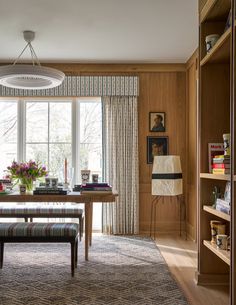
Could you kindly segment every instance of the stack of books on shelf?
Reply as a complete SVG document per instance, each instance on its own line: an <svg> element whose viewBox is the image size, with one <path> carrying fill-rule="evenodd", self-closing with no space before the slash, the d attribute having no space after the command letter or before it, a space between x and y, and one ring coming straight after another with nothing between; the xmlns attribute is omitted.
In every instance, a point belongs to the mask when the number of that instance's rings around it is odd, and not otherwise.
<svg viewBox="0 0 236 305"><path fill-rule="evenodd" d="M230 174L230 156L226 155L216 155L215 157L214 155L213 161L212 168L213 166L212 173L215 174Z"/></svg>
<svg viewBox="0 0 236 305"><path fill-rule="evenodd" d="M216 210L220 211L227 214L230 214L230 202L223 199L217 198L216 203Z"/></svg>
<svg viewBox="0 0 236 305"><path fill-rule="evenodd" d="M86 183L81 185L81 189L80 190L81 194L90 194L94 193L99 194L112 194L112 186L111 186L107 183Z"/></svg>
<svg viewBox="0 0 236 305"><path fill-rule="evenodd" d="M226 183L225 190L223 198L217 198L215 206L216 210L220 211L227 214L230 214L230 207L231 189L230 183L229 181Z"/></svg>

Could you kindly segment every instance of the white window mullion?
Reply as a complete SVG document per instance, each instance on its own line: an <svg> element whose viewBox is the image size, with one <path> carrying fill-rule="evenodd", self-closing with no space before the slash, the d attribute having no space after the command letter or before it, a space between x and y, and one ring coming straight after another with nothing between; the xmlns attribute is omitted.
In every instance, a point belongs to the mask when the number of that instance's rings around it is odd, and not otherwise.
<svg viewBox="0 0 236 305"><path fill-rule="evenodd" d="M48 161L48 169L50 173L50 150L49 146L50 138L50 102L46 103L48 104L48 138L47 145Z"/></svg>
<svg viewBox="0 0 236 305"><path fill-rule="evenodd" d="M18 101L18 115L17 113L18 119L17 138L17 158L18 162L21 162L25 160L26 156L26 113L26 103L24 100L20 99Z"/></svg>
<svg viewBox="0 0 236 305"><path fill-rule="evenodd" d="M74 169L74 175L72 184L74 185L78 180L79 168L78 169L79 159L79 148L78 146L80 141L79 140L79 134L80 136L79 127L79 108L78 101L75 97L72 101L72 112L71 110L72 115L71 120L72 118L72 125L71 123L72 129L72 166Z"/></svg>

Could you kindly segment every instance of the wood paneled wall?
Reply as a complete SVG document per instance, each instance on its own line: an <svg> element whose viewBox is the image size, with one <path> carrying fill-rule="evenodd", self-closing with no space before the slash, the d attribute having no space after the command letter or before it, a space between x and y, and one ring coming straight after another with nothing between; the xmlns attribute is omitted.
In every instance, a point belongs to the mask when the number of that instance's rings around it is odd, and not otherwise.
<svg viewBox="0 0 236 305"><path fill-rule="evenodd" d="M187 222L188 232L194 239L195 225L196 227L195 213L196 205L194 188L195 184L194 175L195 171L194 167L196 155L195 149L196 139L196 128L195 124L196 120L195 105L196 99L195 95L194 64L190 64L196 60L192 57L187 65L183 64L133 64L129 65L109 64L51 64L51 66L62 70L67 74L72 75L138 75L140 79L139 114L139 158L140 192L140 233L149 234L151 210L151 177L152 165L147 164L147 136L169 136L169 154L173 154L180 155L182 165L184 181L184 192L188 214ZM175 198L165 198L159 202L157 210L157 219L156 230L164 232L179 231L179 206ZM166 112L166 133L149 132L149 112L156 112L154 111Z"/></svg>
<svg viewBox="0 0 236 305"><path fill-rule="evenodd" d="M151 213L151 203L152 199L151 192L151 179L152 165L147 163L147 136L169 136L169 154L173 154L180 155L184 178L186 175L186 142L185 138L186 128L186 73L177 71L175 72L145 73L140 73L139 119L139 158L140 180L140 230L143 234L149 232ZM157 216L156 231L174 231L179 230L179 206L176 198L166 197L160 200L157 209ZM166 112L166 132L149 132L149 112Z"/></svg>
<svg viewBox="0 0 236 305"><path fill-rule="evenodd" d="M197 218L197 89L198 67L198 52L196 51L192 56L187 63L186 70L186 77L187 81L186 92L187 101L186 106L187 119L186 138L187 153L186 157L187 177L187 181L186 200L188 204L187 207L187 230L188 234L191 239L196 240L197 236L196 232Z"/></svg>

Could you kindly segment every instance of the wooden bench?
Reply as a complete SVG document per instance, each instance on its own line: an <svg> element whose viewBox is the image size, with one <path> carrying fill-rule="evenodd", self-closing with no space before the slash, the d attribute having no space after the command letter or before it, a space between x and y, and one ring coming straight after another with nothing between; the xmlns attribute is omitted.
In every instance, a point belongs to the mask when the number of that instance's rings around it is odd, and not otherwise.
<svg viewBox="0 0 236 305"><path fill-rule="evenodd" d="M30 219L31 223L33 220L33 218L79 218L79 238L81 242L83 234L84 215L84 211L82 207L77 205L67 204L51 204L35 203L25 204L16 204L12 205L8 204L0 204L0 218L24 218L26 223Z"/></svg>
<svg viewBox="0 0 236 305"><path fill-rule="evenodd" d="M79 225L76 223L38 223L18 222L13 223L0 223L0 268L2 269L3 265L4 249L4 243L26 243L41 242L45 243L52 242L60 243L69 242L71 245L71 270L72 278L74 275L74 270L77 266L78 254L78 241Z"/></svg>

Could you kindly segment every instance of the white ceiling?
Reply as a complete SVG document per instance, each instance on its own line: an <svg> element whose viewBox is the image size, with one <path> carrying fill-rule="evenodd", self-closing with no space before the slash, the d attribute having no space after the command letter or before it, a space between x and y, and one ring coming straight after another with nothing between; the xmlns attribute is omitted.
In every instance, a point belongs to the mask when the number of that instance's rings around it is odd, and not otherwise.
<svg viewBox="0 0 236 305"><path fill-rule="evenodd" d="M178 63L185 62L197 47L198 35L198 19L197 14L198 0L0 0L0 61L11 61L17 57L25 45L22 32L26 30L32 30L36 32L36 37L33 42L33 46L41 62L63 62L96 63ZM30 57L29 52L25 58Z"/></svg>

